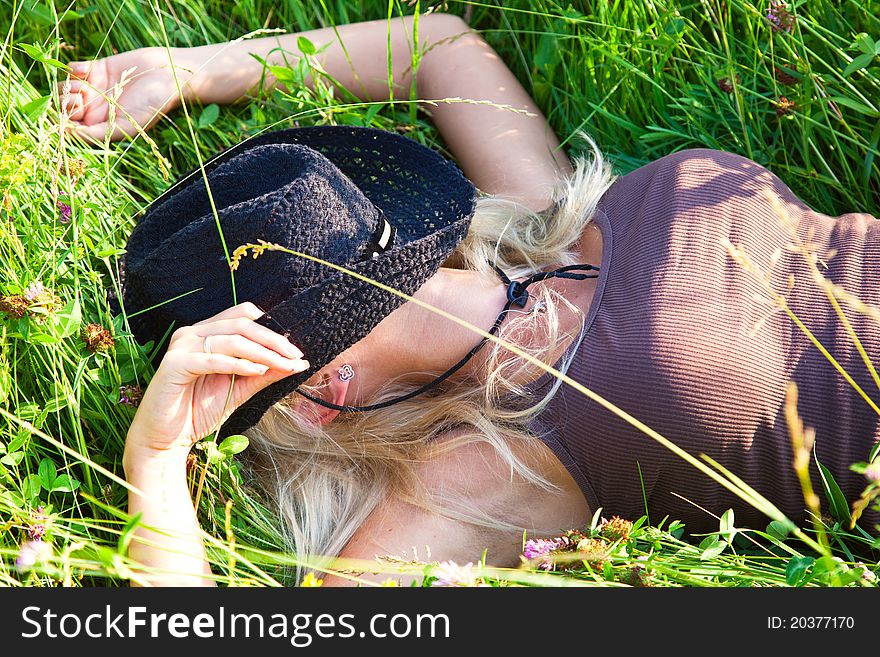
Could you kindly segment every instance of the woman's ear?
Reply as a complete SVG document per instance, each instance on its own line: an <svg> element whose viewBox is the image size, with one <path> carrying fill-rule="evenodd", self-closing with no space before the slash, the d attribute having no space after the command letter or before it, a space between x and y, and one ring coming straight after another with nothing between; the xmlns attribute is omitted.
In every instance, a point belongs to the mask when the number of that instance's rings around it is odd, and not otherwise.
<svg viewBox="0 0 880 657"><path fill-rule="evenodd" d="M351 378L343 376L326 376L320 391L317 396L326 401L338 405L344 405L347 392ZM313 401L303 397L300 401L300 407L304 417L316 424L323 426L334 420L341 411L323 406Z"/></svg>

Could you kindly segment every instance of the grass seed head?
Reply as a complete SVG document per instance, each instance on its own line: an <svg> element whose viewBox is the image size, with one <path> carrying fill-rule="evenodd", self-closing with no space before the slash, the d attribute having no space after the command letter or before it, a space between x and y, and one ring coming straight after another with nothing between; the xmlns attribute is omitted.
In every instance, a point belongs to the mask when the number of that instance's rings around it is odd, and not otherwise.
<svg viewBox="0 0 880 657"><path fill-rule="evenodd" d="M274 250L283 248L278 245L259 239L258 244L248 243L237 247L232 253L230 261L230 267L231 271L235 271L239 266L241 259L247 255L248 250L251 250L253 259L257 259L261 255L267 250Z"/></svg>

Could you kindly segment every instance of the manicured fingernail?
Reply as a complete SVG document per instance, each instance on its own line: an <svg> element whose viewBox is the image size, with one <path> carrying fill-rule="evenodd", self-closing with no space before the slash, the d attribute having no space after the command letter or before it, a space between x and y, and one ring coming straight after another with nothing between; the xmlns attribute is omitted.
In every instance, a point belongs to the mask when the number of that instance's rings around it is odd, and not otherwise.
<svg viewBox="0 0 880 657"><path fill-rule="evenodd" d="M264 374L268 371L269 367L265 365L259 364L254 363L253 365L252 363L252 369L260 374Z"/></svg>
<svg viewBox="0 0 880 657"><path fill-rule="evenodd" d="M290 343L285 346L285 353L290 357L294 359L299 359L303 357L303 353L297 347Z"/></svg>

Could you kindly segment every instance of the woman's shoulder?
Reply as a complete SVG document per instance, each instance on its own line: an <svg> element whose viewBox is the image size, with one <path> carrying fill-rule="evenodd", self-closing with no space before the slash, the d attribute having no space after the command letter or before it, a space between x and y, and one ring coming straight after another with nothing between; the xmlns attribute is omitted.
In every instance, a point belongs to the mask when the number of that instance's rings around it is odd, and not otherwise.
<svg viewBox="0 0 880 657"><path fill-rule="evenodd" d="M780 178L763 166L739 154L708 148L688 148L663 156L620 177L604 197L603 202L604 207L633 209L634 203L639 208L650 206L655 213L660 209L671 215L683 209L698 207L711 208L733 201L739 204L755 203L766 195L761 192L771 189L790 202L799 202Z"/></svg>
<svg viewBox="0 0 880 657"><path fill-rule="evenodd" d="M704 179L713 177L723 173L754 177L765 174L772 175L765 167L746 157L732 152L707 148L688 148L668 154L641 166L618 179L618 183L643 178L667 177L671 176Z"/></svg>

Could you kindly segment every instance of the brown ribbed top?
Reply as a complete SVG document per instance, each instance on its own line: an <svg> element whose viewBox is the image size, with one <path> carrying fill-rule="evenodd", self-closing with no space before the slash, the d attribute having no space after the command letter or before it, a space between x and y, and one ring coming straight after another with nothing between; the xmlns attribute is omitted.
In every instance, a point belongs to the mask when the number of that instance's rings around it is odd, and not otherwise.
<svg viewBox="0 0 880 657"><path fill-rule="evenodd" d="M880 307L880 223L867 214L849 214L834 218L811 211L771 172L747 159L725 152L697 149L666 156L619 179L603 197L596 219L603 235L603 255L597 288L586 319L586 332L570 366L569 375L640 420L693 455L707 454L750 484L795 521L805 520L803 495L792 465L792 450L783 411L786 383L793 379L799 387L798 409L806 425L816 428L816 457L831 471L850 502L858 498L868 481L849 470L850 463L865 461L872 445L880 436L880 419L784 312L771 302L765 286L731 257L723 239L737 245L768 278L771 289L786 295L790 307L876 404L880 402L880 392L825 295L811 278L803 256L787 248L794 240L765 195L768 190L780 199L801 240L810 240L818 254L827 258L826 276L866 302ZM764 529L769 519L640 431L568 386L562 386L539 419L539 432L577 480L593 510L634 519L646 513L655 524L665 516L686 522L688 532L717 531L718 521L710 515L734 508L737 525ZM880 323L845 307L845 312L874 363L880 368ZM868 513L861 524L870 531L880 520L877 513ZM816 465L811 463L815 490L823 498Z"/></svg>

